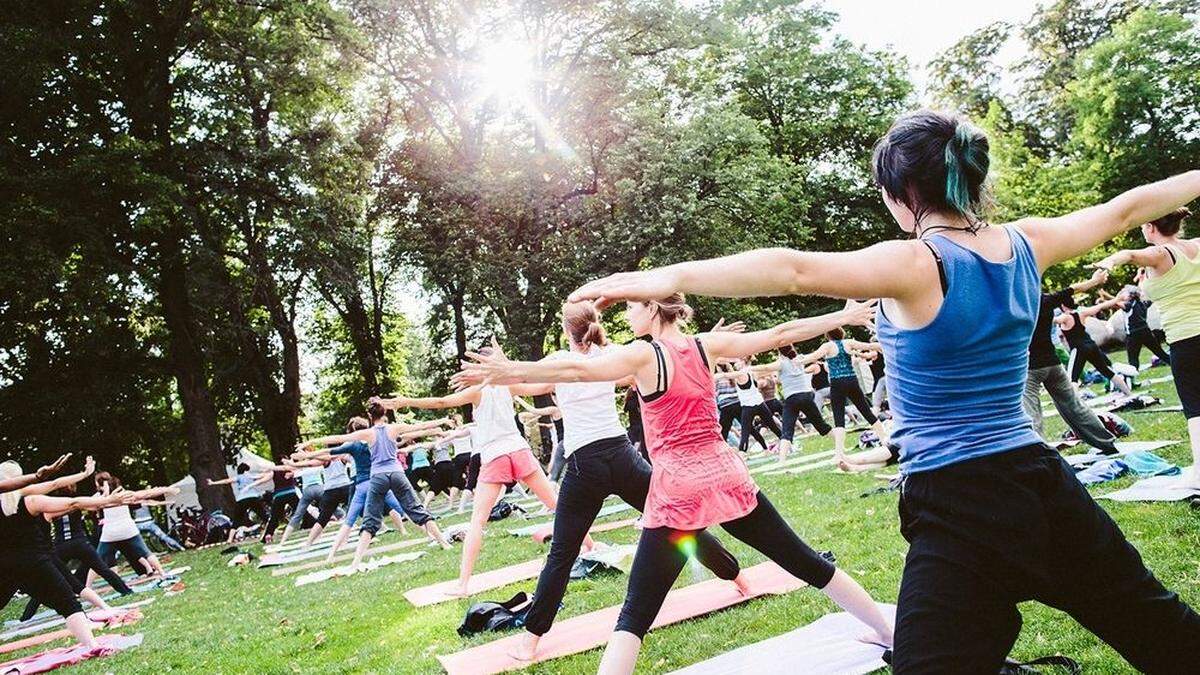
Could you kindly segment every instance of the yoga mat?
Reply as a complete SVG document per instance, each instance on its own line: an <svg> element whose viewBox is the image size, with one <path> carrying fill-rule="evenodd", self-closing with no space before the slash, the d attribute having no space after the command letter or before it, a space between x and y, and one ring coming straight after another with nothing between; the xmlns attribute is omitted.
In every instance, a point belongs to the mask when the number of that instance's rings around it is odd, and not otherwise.
<svg viewBox="0 0 1200 675"><path fill-rule="evenodd" d="M269 553L264 555L259 559L258 568L275 567L328 556L333 545L326 545L287 554ZM358 544L357 537L344 544L342 549L354 550Z"/></svg>
<svg viewBox="0 0 1200 675"><path fill-rule="evenodd" d="M515 582L536 578L544 565L544 558L536 559L486 572L473 574L468 584L469 596L502 587ZM447 595L458 587L458 580L455 579L405 591L404 596L410 603L417 607L423 607L449 601L463 599L458 596Z"/></svg>
<svg viewBox="0 0 1200 675"><path fill-rule="evenodd" d="M842 612L824 616L812 623L782 635L739 648L721 655L675 671L670 675L762 675L800 673L835 673L839 675L863 675L888 666L882 659L885 647L860 641L859 637L870 633L870 629L848 613ZM880 610L888 620L894 623L895 605L877 603Z"/></svg>
<svg viewBox="0 0 1200 675"><path fill-rule="evenodd" d="M333 578L369 572L392 564L412 561L423 556L425 552L421 551L379 558L372 558L361 564L357 570L349 566L338 567L311 573L297 577L295 583L297 587L326 581Z"/></svg>
<svg viewBox="0 0 1200 675"><path fill-rule="evenodd" d="M1121 490L1098 496L1102 498L1121 502L1144 501L1179 501L1194 497L1200 497L1200 489L1178 487L1184 477L1192 471L1192 467L1184 467L1183 472L1184 476L1155 476L1137 481L1131 486Z"/></svg>
<svg viewBox="0 0 1200 675"><path fill-rule="evenodd" d="M291 538L288 543L263 545L264 554L277 553L281 554L306 548L307 533L303 536ZM315 540L311 548L331 546L337 535L340 525L332 527ZM376 538L396 530L384 527L376 534ZM352 534L347 541L357 541L359 534Z"/></svg>
<svg viewBox="0 0 1200 675"><path fill-rule="evenodd" d="M509 534L520 537L531 536L543 529L552 526L552 521L549 523L544 523L534 524L519 528L508 530ZM630 510L634 510L632 506L624 502L619 503L606 506L599 511L596 516L597 519L624 512Z"/></svg>
<svg viewBox="0 0 1200 675"><path fill-rule="evenodd" d="M632 518L594 525L587 531L592 534L619 529L635 524L638 519ZM543 528L534 533L532 537L536 543L544 544L552 538L553 529L552 524L543 525Z"/></svg>
<svg viewBox="0 0 1200 675"><path fill-rule="evenodd" d="M353 548L348 548L345 552L334 557L332 561L326 561L324 556L319 560L283 567L277 567L271 571L272 576L280 576L302 571L320 568L330 564L349 561L353 559L355 552ZM368 552L373 555L390 552L419 545L423 543L429 543L433 541L424 536L420 538L405 540L381 546L372 546Z"/></svg>
<svg viewBox="0 0 1200 675"><path fill-rule="evenodd" d="M789 456L786 460L773 463L766 463L749 469L752 475L766 472L777 471L789 468L801 466L812 462L830 458L834 455L834 450L828 450L809 454Z"/></svg>
<svg viewBox="0 0 1200 675"><path fill-rule="evenodd" d="M1160 412L1182 412L1183 408L1182 405L1157 405L1146 408L1135 410L1121 411L1121 414L1140 414Z"/></svg>
<svg viewBox="0 0 1200 675"><path fill-rule="evenodd" d="M135 585L131 585L131 589L137 592L143 592L154 589L160 581L164 579L181 576L182 574L191 570L191 566L184 566L176 568L164 567L165 576L153 575L144 579L141 583ZM92 588L98 592L112 587L102 578L98 577ZM128 583L139 578L134 576L124 580ZM106 595L105 600L109 599Z"/></svg>
<svg viewBox="0 0 1200 675"><path fill-rule="evenodd" d="M1073 468L1078 469L1088 466L1099 460L1117 458L1123 455L1139 451L1153 451L1179 443L1176 439L1166 441L1149 441L1115 442L1119 453L1107 455L1092 452L1069 455L1063 457Z"/></svg>
<svg viewBox="0 0 1200 675"><path fill-rule="evenodd" d="M0 654L13 652L72 636L71 631L65 628L35 635L0 645ZM95 631L119 627L135 623L142 618L141 613L134 610L127 614L123 611L105 612L101 610L90 612L88 616L94 616L98 619L92 623L101 624L93 629ZM105 621L114 617L121 617L121 619L110 623Z"/></svg>
<svg viewBox="0 0 1200 675"><path fill-rule="evenodd" d="M0 633L0 641L6 641L16 637L34 634L65 624L64 618L55 613L50 618L32 623L26 623L17 628ZM116 610L126 610L145 606L154 602L154 597L144 600L118 606L112 606ZM86 612L90 615L95 614L98 610L91 609Z"/></svg>
<svg viewBox="0 0 1200 675"><path fill-rule="evenodd" d="M560 621L541 639L535 660L526 662L513 659L508 653L516 650L523 638L522 632L450 655L441 655L437 657L449 675L489 675L523 668L529 665L586 651L604 645L608 640L620 611L620 604ZM753 593L749 596L742 595L731 582L714 579L673 590L668 595L652 626L658 628L739 604L752 598L770 594L784 594L802 587L804 583L769 561L742 571Z"/></svg>
<svg viewBox="0 0 1200 675"><path fill-rule="evenodd" d="M56 649L0 664L0 673L16 673L20 675L30 675L51 671L61 667L76 664L93 657L88 648L77 644ZM97 641L100 645L117 651L121 651L139 646L143 640L143 634L128 635L114 634L98 636Z"/></svg>

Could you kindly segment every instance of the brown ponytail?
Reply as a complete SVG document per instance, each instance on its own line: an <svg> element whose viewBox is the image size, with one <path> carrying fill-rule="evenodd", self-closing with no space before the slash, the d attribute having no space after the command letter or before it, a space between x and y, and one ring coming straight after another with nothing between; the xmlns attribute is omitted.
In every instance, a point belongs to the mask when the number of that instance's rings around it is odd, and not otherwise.
<svg viewBox="0 0 1200 675"><path fill-rule="evenodd" d="M1155 220L1150 223L1159 233L1165 236L1175 236L1180 230L1184 220L1191 216L1191 211L1186 207L1181 207L1173 212Z"/></svg>
<svg viewBox="0 0 1200 675"><path fill-rule="evenodd" d="M578 302L563 304L563 326L572 343L580 346L585 350L590 349L592 345L604 347L608 344L606 333L600 321L600 315L593 304L589 302Z"/></svg>
<svg viewBox="0 0 1200 675"><path fill-rule="evenodd" d="M687 303L683 293L675 293L662 299L647 301L646 305L655 311L660 322L664 324L689 322L693 315L693 310Z"/></svg>

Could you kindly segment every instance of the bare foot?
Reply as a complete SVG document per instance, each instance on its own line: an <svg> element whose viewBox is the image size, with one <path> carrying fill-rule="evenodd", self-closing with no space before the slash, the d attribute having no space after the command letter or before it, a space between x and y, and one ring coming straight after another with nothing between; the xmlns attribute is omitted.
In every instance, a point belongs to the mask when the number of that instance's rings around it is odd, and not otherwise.
<svg viewBox="0 0 1200 675"><path fill-rule="evenodd" d="M449 597L455 597L462 598L467 597L470 595L467 584L461 584L453 590L446 591L446 595Z"/></svg>
<svg viewBox="0 0 1200 675"><path fill-rule="evenodd" d="M732 582L737 588L740 594L746 597L752 596L753 594L743 572L739 572L739 573Z"/></svg>
<svg viewBox="0 0 1200 675"><path fill-rule="evenodd" d="M509 656L516 660L526 662L531 661L536 657L536 652L540 637L531 633L526 633L523 637L519 645L516 649L509 652Z"/></svg>

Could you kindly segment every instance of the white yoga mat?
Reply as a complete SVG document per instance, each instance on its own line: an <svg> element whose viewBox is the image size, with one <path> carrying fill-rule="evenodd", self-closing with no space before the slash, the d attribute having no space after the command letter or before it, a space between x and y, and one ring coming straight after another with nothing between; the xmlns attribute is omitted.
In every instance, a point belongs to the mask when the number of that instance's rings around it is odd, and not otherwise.
<svg viewBox="0 0 1200 675"><path fill-rule="evenodd" d="M672 675L763 675L768 674L791 675L797 673L852 675L862 675L887 666L882 659L884 647L860 641L860 637L870 633L870 629L849 614L843 612L825 616L810 624L785 634L743 647L676 671ZM895 605L879 603L879 608L889 620L894 620Z"/></svg>
<svg viewBox="0 0 1200 675"><path fill-rule="evenodd" d="M337 577L365 573L393 564L412 561L424 555L424 551L419 551L383 557L378 557L367 560L356 570L350 565L343 566L319 571L297 577L295 583L297 587L325 581Z"/></svg>
<svg viewBox="0 0 1200 675"><path fill-rule="evenodd" d="M617 503L606 506L597 513L596 519L631 510L634 510L632 506L622 501ZM520 537L526 537L531 536L540 530L548 526L549 523L543 522L514 529L509 529L508 532L512 535Z"/></svg>
<svg viewBox="0 0 1200 675"><path fill-rule="evenodd" d="M789 468L802 466L809 463L829 458L833 456L834 450L829 450L815 453L789 456L786 460L769 463L765 463L751 468L749 473L754 474L767 472L769 476L774 474L769 473Z"/></svg>
<svg viewBox="0 0 1200 675"><path fill-rule="evenodd" d="M1170 476L1156 476L1140 480L1127 488L1099 496L1100 498L1123 502L1142 501L1180 501L1195 496L1200 497L1200 489L1184 488L1179 487L1180 483L1193 468L1185 467L1182 475Z"/></svg>

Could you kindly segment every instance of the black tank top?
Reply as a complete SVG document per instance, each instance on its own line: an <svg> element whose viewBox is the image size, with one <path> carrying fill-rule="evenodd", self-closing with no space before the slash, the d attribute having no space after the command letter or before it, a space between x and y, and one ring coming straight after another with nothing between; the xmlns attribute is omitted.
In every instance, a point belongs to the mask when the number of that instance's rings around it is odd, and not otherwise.
<svg viewBox="0 0 1200 675"><path fill-rule="evenodd" d="M9 516L0 515L0 550L5 553L0 556L1 564L20 564L20 559L29 556L52 555L52 548L49 533L49 524L44 518L30 514L25 505L25 498L21 497L15 512Z"/></svg>
<svg viewBox="0 0 1200 675"><path fill-rule="evenodd" d="M1074 320L1074 325L1069 329L1064 331L1064 336L1069 346L1073 348L1078 348L1088 343L1093 342L1084 327L1082 320L1077 312L1070 313Z"/></svg>

